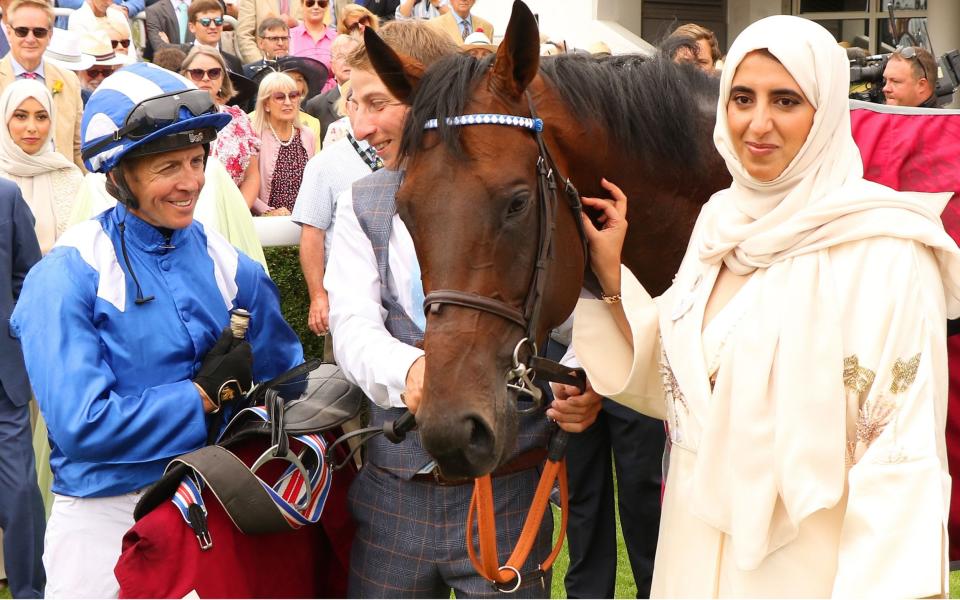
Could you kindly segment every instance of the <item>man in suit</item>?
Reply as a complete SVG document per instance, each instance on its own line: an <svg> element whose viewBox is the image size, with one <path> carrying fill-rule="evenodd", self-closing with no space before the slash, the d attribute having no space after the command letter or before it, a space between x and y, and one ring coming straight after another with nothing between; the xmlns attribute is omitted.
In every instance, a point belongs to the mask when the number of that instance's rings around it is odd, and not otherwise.
<svg viewBox="0 0 960 600"><path fill-rule="evenodd" d="M190 0L160 0L154 4L148 7L146 11L146 22L147 44L144 51L144 57L148 60L152 58L154 52L165 44L171 44L178 45L184 43L189 44L194 41L194 35L188 28L189 19L188 14Z"/></svg>
<svg viewBox="0 0 960 600"><path fill-rule="evenodd" d="M41 559L45 529L45 512L37 483L28 404L32 396L19 341L8 334L0 335L0 449L0 510L0 527L3 531L4 565L13 598L43 598L45 576ZM8 180L0 178L0 311L4 323L8 322L21 290L26 273L42 257L34 229L34 218L16 185Z"/></svg>
<svg viewBox="0 0 960 600"><path fill-rule="evenodd" d="M458 44L463 44L465 39L472 33L482 31L492 44L494 31L492 24L484 19L471 13L471 11L477 0L450 0L450 11L438 17L431 19L429 23L445 33Z"/></svg>
<svg viewBox="0 0 960 600"><path fill-rule="evenodd" d="M223 32L223 8L218 0L193 0L188 11L188 29L195 38L193 44L182 44L181 49L188 54L193 45L203 45L215 48L221 53L227 66L230 71L241 74L243 73L243 65L240 59L221 46L221 39Z"/></svg>
<svg viewBox="0 0 960 600"><path fill-rule="evenodd" d="M262 58L261 49L259 45L258 34L261 24L266 18L273 17L280 18L286 25L288 30L298 25L302 13L301 2L297 0L240 0L238 24L236 35L238 39L242 59L244 64L256 62Z"/></svg>
<svg viewBox="0 0 960 600"><path fill-rule="evenodd" d="M335 38L331 47L331 69L337 85L329 90L310 99L304 105L304 111L320 121L321 129L321 138L325 136L327 127L342 116L336 111L336 106L341 96L340 87L350 79L351 69L346 63L346 57L355 50L359 43L356 38L341 33Z"/></svg>
<svg viewBox="0 0 960 600"><path fill-rule="evenodd" d="M43 54L49 43L54 21L54 13L51 5L44 0L13 0L8 7L9 14L5 26L6 35L11 47L10 53L0 61L0 90L17 79L34 79L43 81L53 96L55 111L55 128L54 139L55 149L66 157L70 158L85 172L80 154L80 126L82 115L82 105L79 80L74 73L56 66L43 59Z"/></svg>

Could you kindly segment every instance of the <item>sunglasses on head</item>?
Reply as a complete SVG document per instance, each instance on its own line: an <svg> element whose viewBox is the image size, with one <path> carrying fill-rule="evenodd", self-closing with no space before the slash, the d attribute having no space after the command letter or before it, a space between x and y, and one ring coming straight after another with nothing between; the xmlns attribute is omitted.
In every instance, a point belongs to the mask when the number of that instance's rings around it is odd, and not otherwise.
<svg viewBox="0 0 960 600"><path fill-rule="evenodd" d="M187 72L193 80L198 82L203 80L205 75L210 81L220 78L223 72L223 69L219 67L209 69L205 70L200 68L187 69Z"/></svg>
<svg viewBox="0 0 960 600"><path fill-rule="evenodd" d="M209 27L212 23L218 27L222 26L224 22L223 16L219 17L213 18L208 17L198 18L197 21L204 27Z"/></svg>
<svg viewBox="0 0 960 600"><path fill-rule="evenodd" d="M300 91L295 90L288 93L280 92L274 92L271 97L276 101L281 103L288 99L294 104L300 97Z"/></svg>
<svg viewBox="0 0 960 600"><path fill-rule="evenodd" d="M923 64L915 47L909 46L902 47L898 46L894 53L903 58L909 60L916 60L922 70L924 79L929 79L926 69Z"/></svg>
<svg viewBox="0 0 960 600"><path fill-rule="evenodd" d="M25 38L31 31L36 39L42 39L46 38L49 32L49 29L41 27L13 27L12 29L17 37L21 38Z"/></svg>
<svg viewBox="0 0 960 600"><path fill-rule="evenodd" d="M121 46L124 48L129 48L131 41L128 37L128 39L118 40L111 40L112 47L115 49Z"/></svg>
<svg viewBox="0 0 960 600"><path fill-rule="evenodd" d="M305 7L310 8L315 6L319 6L321 8L325 8L329 5L329 0L304 0Z"/></svg>

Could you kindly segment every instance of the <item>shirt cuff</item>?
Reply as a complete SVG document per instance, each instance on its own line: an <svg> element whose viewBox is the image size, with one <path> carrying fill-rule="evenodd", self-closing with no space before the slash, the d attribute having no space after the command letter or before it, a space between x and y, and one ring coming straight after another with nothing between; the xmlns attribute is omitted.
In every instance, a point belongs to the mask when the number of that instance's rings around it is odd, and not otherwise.
<svg viewBox="0 0 960 600"><path fill-rule="evenodd" d="M399 344L396 350L394 358L390 361L391 365L395 365L387 376L391 379L388 384L389 394L388 400L391 407L396 408L406 408L406 404L401 400L400 395L405 389L407 373L415 361L424 355L423 350L406 344Z"/></svg>

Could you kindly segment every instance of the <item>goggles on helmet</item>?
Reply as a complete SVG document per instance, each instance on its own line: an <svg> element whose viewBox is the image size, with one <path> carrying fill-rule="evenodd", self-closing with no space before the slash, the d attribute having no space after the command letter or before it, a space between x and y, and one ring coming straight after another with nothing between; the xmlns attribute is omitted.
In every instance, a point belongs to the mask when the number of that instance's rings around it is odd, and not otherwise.
<svg viewBox="0 0 960 600"><path fill-rule="evenodd" d="M183 119L180 109L186 109L193 118L208 114L218 114L218 109L207 91L198 89L188 89L146 99L135 106L126 118L122 127L101 141L91 145L81 153L84 160L96 155L109 145L122 139L139 140Z"/></svg>

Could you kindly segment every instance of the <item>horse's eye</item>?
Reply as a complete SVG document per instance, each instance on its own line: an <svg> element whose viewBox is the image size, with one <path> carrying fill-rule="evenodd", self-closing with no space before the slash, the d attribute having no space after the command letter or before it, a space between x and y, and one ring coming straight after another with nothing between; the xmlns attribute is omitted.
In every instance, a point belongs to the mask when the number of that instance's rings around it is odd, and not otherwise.
<svg viewBox="0 0 960 600"><path fill-rule="evenodd" d="M525 193L517 193L511 200L508 209L508 215L514 215L523 211L527 206L529 199L529 194Z"/></svg>

